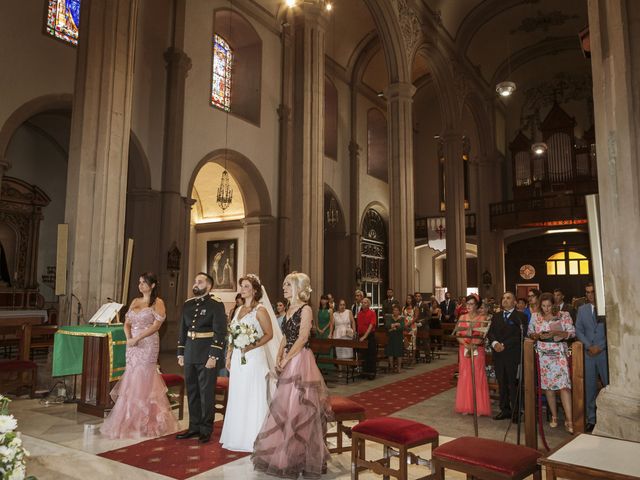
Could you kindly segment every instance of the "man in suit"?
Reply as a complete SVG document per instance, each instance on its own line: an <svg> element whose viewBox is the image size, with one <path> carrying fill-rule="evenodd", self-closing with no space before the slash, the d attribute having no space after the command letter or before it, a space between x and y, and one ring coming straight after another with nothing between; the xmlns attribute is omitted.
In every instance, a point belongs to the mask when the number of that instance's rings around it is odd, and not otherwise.
<svg viewBox="0 0 640 480"><path fill-rule="evenodd" d="M220 299L210 294L213 283L212 277L205 273L201 272L196 275L192 291L195 296L184 302L179 333L177 352L178 364L184 368L189 410L189 426L187 431L177 435L177 439L184 439L198 436L200 444L209 442L213 428L215 390L218 370L224 365L223 354L226 342L227 326L224 305Z"/></svg>
<svg viewBox="0 0 640 480"><path fill-rule="evenodd" d="M387 295L386 299L382 303L382 313L383 317L387 315L392 315L393 305L398 304L399 306L399 301L394 298L394 291L391 289L387 289Z"/></svg>
<svg viewBox="0 0 640 480"><path fill-rule="evenodd" d="M576 321L576 311L571 304L565 302L564 300L565 296L563 291L557 287L553 292L554 298L554 306L560 311L565 311L569 313L571 317L574 325Z"/></svg>
<svg viewBox="0 0 640 480"><path fill-rule="evenodd" d="M364 297L364 294L360 289L356 290L354 294L355 300L351 307L354 319L357 319L357 317L362 307L362 301Z"/></svg>
<svg viewBox="0 0 640 480"><path fill-rule="evenodd" d="M597 377L599 376L603 386L608 385L608 374L606 332L604 320L598 320L595 308L595 291L592 283L588 283L585 287L585 291L587 302L578 309L576 324L576 337L584 346L584 368L586 396L586 412L587 416L585 430L591 432L596 424L596 397L598 392L597 387Z"/></svg>
<svg viewBox="0 0 640 480"><path fill-rule="evenodd" d="M516 303L515 295L507 290L502 297L502 311L498 314L493 316L492 322L488 333L488 338L493 350L493 358L497 381L499 386L500 404L501 412L492 418L498 420L512 418L517 422L518 414L518 372L521 359L522 341L528 321L526 316L521 312L515 309Z"/></svg>
<svg viewBox="0 0 640 480"><path fill-rule="evenodd" d="M430 316L430 306L428 302L424 301L421 292L415 292L414 296L416 303L414 310L414 317L417 322L428 323Z"/></svg>
<svg viewBox="0 0 640 480"><path fill-rule="evenodd" d="M445 300L440 304L440 308L443 316L444 322L453 322L455 319L455 313L456 305L455 301L451 299L451 293L447 291L445 294Z"/></svg>

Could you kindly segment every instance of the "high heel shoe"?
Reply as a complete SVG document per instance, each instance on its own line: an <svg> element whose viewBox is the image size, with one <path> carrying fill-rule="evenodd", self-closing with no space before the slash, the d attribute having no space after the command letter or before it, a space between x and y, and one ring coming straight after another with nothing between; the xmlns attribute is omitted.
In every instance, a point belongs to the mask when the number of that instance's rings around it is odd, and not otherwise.
<svg viewBox="0 0 640 480"><path fill-rule="evenodd" d="M572 422L570 422L566 421L564 424L565 428L568 433L573 434L574 432L573 426Z"/></svg>
<svg viewBox="0 0 640 480"><path fill-rule="evenodd" d="M557 421L557 417L553 417L552 415L549 425L552 428L556 428L558 425Z"/></svg>

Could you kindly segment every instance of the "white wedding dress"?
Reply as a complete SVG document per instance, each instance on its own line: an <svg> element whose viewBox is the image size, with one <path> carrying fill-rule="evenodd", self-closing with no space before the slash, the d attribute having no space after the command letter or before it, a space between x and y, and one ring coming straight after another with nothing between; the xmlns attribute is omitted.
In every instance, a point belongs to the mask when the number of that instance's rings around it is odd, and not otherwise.
<svg viewBox="0 0 640 480"><path fill-rule="evenodd" d="M234 348L232 353L227 408L220 440L223 448L227 450L242 452L252 452L254 443L268 413L267 376L269 369L264 346L251 350L245 354L246 364L241 364L241 349ZM256 316L258 308L265 308L260 304L239 320L238 316L241 309L237 309L231 324L237 323L249 325L254 327L260 337L264 333Z"/></svg>

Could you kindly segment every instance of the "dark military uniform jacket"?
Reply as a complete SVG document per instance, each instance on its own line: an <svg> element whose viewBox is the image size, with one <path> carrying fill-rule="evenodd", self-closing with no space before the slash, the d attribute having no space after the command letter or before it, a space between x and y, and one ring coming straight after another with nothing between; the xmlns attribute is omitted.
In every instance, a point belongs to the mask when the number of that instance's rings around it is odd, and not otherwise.
<svg viewBox="0 0 640 480"><path fill-rule="evenodd" d="M224 305L220 299L210 294L203 297L197 297L188 299L183 306L181 322L179 329L177 356L184 355L184 363L203 364L210 358L217 358L217 365L221 365L226 344L227 328L226 316Z"/></svg>

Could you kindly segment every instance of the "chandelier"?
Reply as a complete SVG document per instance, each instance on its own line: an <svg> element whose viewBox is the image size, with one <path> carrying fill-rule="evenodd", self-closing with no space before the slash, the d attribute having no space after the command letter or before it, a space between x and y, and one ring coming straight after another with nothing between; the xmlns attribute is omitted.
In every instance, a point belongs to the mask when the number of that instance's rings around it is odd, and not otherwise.
<svg viewBox="0 0 640 480"><path fill-rule="evenodd" d="M217 195L216 197L217 203L223 211L227 209L233 200L233 190L230 184L229 179L229 174L225 168L222 173L220 183L217 190Z"/></svg>
<svg viewBox="0 0 640 480"><path fill-rule="evenodd" d="M500 96L504 97L508 97L513 94L516 90L516 84L511 81L504 81L499 83L498 83L496 87L496 91Z"/></svg>
<svg viewBox="0 0 640 480"><path fill-rule="evenodd" d="M335 198L332 196L329 202L328 208L326 212L326 217L327 225L331 228L335 228L339 220L339 212Z"/></svg>

